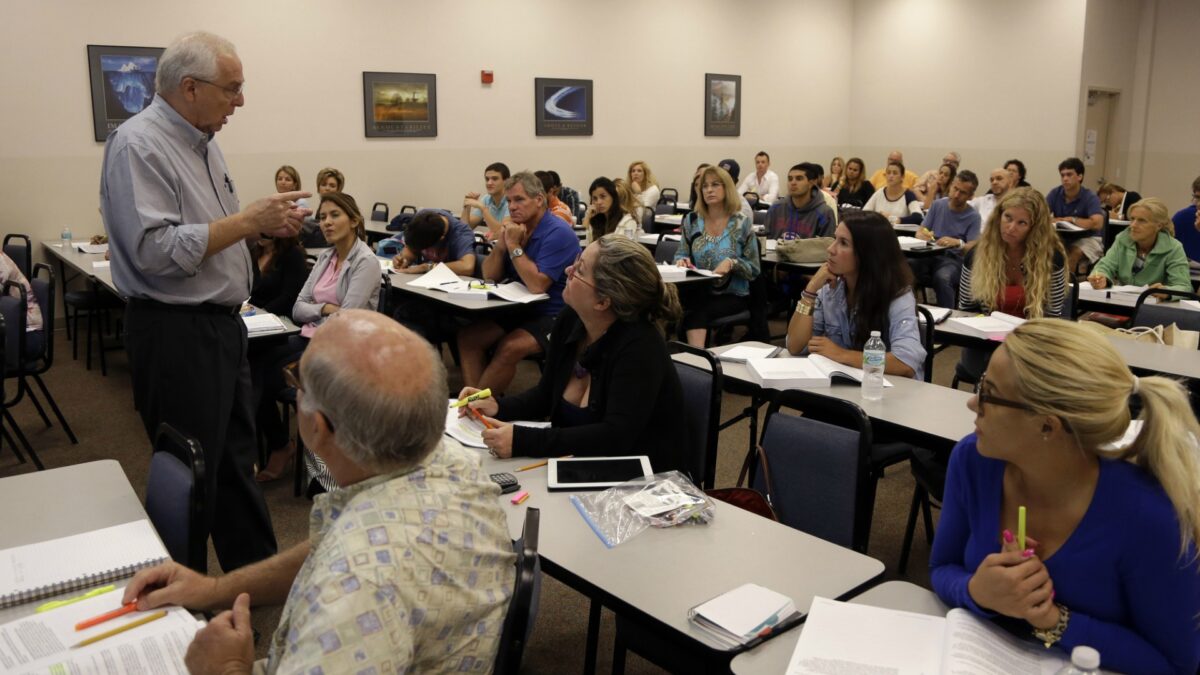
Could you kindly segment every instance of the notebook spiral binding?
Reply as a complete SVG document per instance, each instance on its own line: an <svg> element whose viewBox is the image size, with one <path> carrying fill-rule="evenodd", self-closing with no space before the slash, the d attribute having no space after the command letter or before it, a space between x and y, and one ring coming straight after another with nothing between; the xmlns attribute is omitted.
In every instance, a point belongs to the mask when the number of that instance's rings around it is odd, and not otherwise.
<svg viewBox="0 0 1200 675"><path fill-rule="evenodd" d="M132 576L142 569L154 566L167 561L166 557L148 559L115 568L29 589L24 589L0 596L0 609L14 606L62 594L89 588Z"/></svg>

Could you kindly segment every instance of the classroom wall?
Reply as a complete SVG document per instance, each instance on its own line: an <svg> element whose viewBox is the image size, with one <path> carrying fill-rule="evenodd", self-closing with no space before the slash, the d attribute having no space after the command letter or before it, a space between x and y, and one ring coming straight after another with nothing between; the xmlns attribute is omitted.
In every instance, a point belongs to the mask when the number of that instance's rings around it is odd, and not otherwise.
<svg viewBox="0 0 1200 675"><path fill-rule="evenodd" d="M1117 92L1118 96L1109 125L1108 147L1109 165L1114 170L1105 179L1133 190L1126 182L1130 178L1129 165L1140 158L1131 156L1132 112L1135 102L1134 82L1143 3L1126 0L1087 0L1082 63L1082 80L1079 95L1079 126L1076 137L1076 155L1082 158L1085 141L1087 94L1089 89ZM1087 167L1085 184L1094 190L1104 173L1104 166Z"/></svg>
<svg viewBox="0 0 1200 675"><path fill-rule="evenodd" d="M765 148L782 168L802 159L831 156L849 142L849 123L843 111L849 94L849 63L841 59L807 71L784 53L803 25L806 48L817 54L845 53L850 38L850 5L806 0L759 0L747 6L716 0L617 1L602 3L529 0L503 5L475 0L429 3L364 0L336 3L301 0L214 0L201 4L125 0L117 4L67 1L12 4L0 30L0 60L31 67L0 69L0 89L22 95L6 97L0 116L6 139L0 148L0 191L5 197L4 231L31 231L36 238L56 238L66 223L78 234L102 230L96 209L102 144L93 141L85 44L164 46L178 33L201 27L224 35L237 45L244 64L246 101L218 136L244 203L273 190L274 170L284 162L296 166L310 189L321 166L334 165L347 175L347 190L366 208L372 202L459 207L465 191L482 189L483 166L500 159L514 168L556 168L566 183L582 190L598 175L621 175L634 158L648 161L664 185L686 187L696 163L734 157L749 169L755 152ZM439 136L434 139L368 139L363 136L362 75L363 70L437 73ZM536 137L533 122L533 80L535 76L591 78L595 89L595 136L573 138ZM706 138L703 134L704 73L742 74L743 132L741 138ZM480 85L479 70L495 70L495 85Z"/></svg>
<svg viewBox="0 0 1200 675"><path fill-rule="evenodd" d="M1022 159L1029 170L1028 180L1042 191L1057 184L1057 162L1075 153L1085 5L1085 0L1009 0L1004 2L917 0L854 0L852 87L849 106L851 142L872 173L883 165L891 148L903 150L907 167L918 173L936 167L947 150L957 150L963 157L963 167L974 170L985 184L987 174L1011 157Z"/></svg>
<svg viewBox="0 0 1200 675"><path fill-rule="evenodd" d="M1145 24L1142 34L1148 44L1139 51L1135 68L1139 75L1139 100L1144 101L1134 112L1134 143L1142 146L1141 173L1131 186L1145 196L1159 196L1173 211L1188 205L1191 183L1200 173L1200 42L1195 35L1200 22L1200 4L1193 0L1158 0L1147 4L1143 14Z"/></svg>

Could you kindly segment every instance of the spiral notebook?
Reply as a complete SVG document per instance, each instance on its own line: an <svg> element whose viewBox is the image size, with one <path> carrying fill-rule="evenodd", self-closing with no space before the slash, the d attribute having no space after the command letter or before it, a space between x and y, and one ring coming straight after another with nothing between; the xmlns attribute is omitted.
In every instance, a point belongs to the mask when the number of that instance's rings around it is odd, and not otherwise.
<svg viewBox="0 0 1200 675"><path fill-rule="evenodd" d="M102 584L131 576L143 568L155 565L168 559L168 554L148 520L140 520L66 537L0 550L0 609Z"/></svg>

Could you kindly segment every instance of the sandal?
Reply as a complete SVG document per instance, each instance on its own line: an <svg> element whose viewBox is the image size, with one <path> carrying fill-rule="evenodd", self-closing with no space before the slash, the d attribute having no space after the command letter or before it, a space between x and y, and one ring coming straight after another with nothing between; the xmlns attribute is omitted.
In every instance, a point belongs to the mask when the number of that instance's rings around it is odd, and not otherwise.
<svg viewBox="0 0 1200 675"><path fill-rule="evenodd" d="M260 483L273 481L279 479L292 463L295 455L296 449L295 444L289 440L288 444L279 449L272 452L265 467L259 470L255 476L255 480Z"/></svg>

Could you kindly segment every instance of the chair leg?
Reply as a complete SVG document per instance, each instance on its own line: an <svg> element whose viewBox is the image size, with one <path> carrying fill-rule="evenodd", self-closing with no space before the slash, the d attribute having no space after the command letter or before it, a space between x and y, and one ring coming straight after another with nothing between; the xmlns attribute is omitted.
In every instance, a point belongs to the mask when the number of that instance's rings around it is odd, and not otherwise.
<svg viewBox="0 0 1200 675"><path fill-rule="evenodd" d="M72 332L69 326L74 326L73 331L74 337L72 340L72 356L73 360L78 360L78 354L79 334L78 325L80 310L77 306L74 311L67 321L69 336Z"/></svg>
<svg viewBox="0 0 1200 675"><path fill-rule="evenodd" d="M958 389L958 386L960 382L958 375L954 375L952 379L951 388L954 389Z"/></svg>
<svg viewBox="0 0 1200 675"><path fill-rule="evenodd" d="M899 574L905 574L913 540L915 533L916 521L918 510L923 499L924 490L918 485L914 487L913 496L907 520L898 568Z"/></svg>
<svg viewBox="0 0 1200 675"><path fill-rule="evenodd" d="M12 430L13 434L20 442L38 470L44 470L45 468L37 454L19 427L9 411L5 409L3 415L4 420L6 421Z"/></svg>
<svg viewBox="0 0 1200 675"><path fill-rule="evenodd" d="M616 625L611 674L616 675L623 675L625 667L625 661L627 649L619 620Z"/></svg>
<svg viewBox="0 0 1200 675"><path fill-rule="evenodd" d="M4 426L2 418L0 418L0 450L2 450L4 439L12 446L15 455L22 464L27 462L26 457L14 439L9 433L6 427Z"/></svg>
<svg viewBox="0 0 1200 675"><path fill-rule="evenodd" d="M87 320L85 348L85 368L90 371L92 360L92 346L93 326L95 311L96 310L92 309L88 311Z"/></svg>
<svg viewBox="0 0 1200 675"><path fill-rule="evenodd" d="M110 316L108 310L103 310L103 316L104 322L103 327L97 326L97 341L99 362L102 376L107 376L105 346L105 334L109 326ZM94 294L98 305L100 301L98 289Z"/></svg>
<svg viewBox="0 0 1200 675"><path fill-rule="evenodd" d="M589 619L586 642L584 671L584 675L595 675L602 605L594 598L590 600Z"/></svg>
<svg viewBox="0 0 1200 675"><path fill-rule="evenodd" d="M922 509L927 545L931 547L935 534L932 520L930 500L927 492L923 497L921 505Z"/></svg>
<svg viewBox="0 0 1200 675"><path fill-rule="evenodd" d="M55 400L50 393L40 375L34 374L33 378L40 388L57 419L62 426L72 444L78 444L78 440L76 436L65 418Z"/></svg>
<svg viewBox="0 0 1200 675"><path fill-rule="evenodd" d="M51 427L52 425L34 391L29 387L27 381L22 376L20 386L22 386L28 394L29 398L47 429Z"/></svg>

